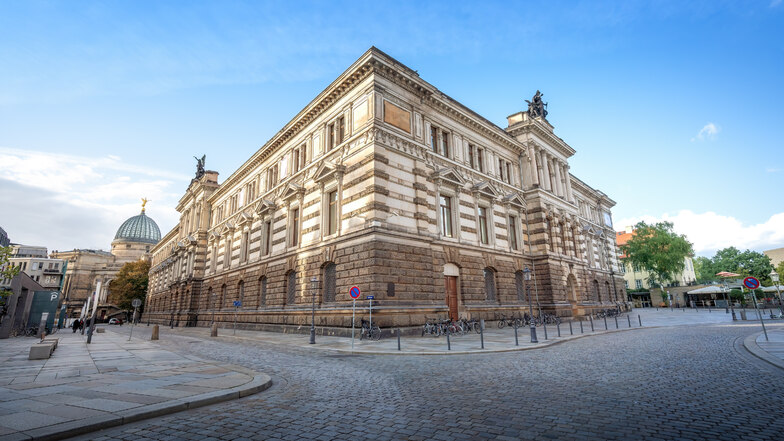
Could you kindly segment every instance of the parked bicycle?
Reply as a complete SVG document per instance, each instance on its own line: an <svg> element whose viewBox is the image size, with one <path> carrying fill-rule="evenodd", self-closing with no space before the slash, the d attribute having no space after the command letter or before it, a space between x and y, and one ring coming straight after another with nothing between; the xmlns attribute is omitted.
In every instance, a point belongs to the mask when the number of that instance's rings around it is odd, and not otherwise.
<svg viewBox="0 0 784 441"><path fill-rule="evenodd" d="M381 336L381 332L379 327L374 323L371 328L370 322L363 319L361 319L361 325L360 340L367 338L377 342Z"/></svg>

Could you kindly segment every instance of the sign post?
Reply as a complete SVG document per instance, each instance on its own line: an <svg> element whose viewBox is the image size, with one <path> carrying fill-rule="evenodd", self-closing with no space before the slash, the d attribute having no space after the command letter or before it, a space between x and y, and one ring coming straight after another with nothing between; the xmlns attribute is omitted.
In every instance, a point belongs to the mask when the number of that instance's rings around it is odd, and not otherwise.
<svg viewBox="0 0 784 441"><path fill-rule="evenodd" d="M350 295L353 299L352 314L352 334L351 347L352 353L354 348L354 331L355 317L356 299L360 297L361 293L360 289L356 286L352 286L350 289Z"/></svg>
<svg viewBox="0 0 784 441"><path fill-rule="evenodd" d="M131 341L133 330L137 315L137 311L139 307L141 304L141 300L137 298L136 298L132 300L132 305L134 308L134 310L131 322L131 328L129 336L128 341Z"/></svg>
<svg viewBox="0 0 784 441"><path fill-rule="evenodd" d="M239 308L240 308L242 304L241 301L236 300L232 302L235 308L234 321L233 331L233 335L236 335L237 312Z"/></svg>
<svg viewBox="0 0 784 441"><path fill-rule="evenodd" d="M374 298L374 296L366 296L366 300L367 299L370 301L369 306L369 318L370 332L372 332L372 302Z"/></svg>
<svg viewBox="0 0 784 441"><path fill-rule="evenodd" d="M766 341L769 341L767 333L762 316L761 312L759 311L754 290L760 287L760 283L759 280L753 277L746 277L743 282L744 286L749 289L754 305L756 311L765 335Z"/></svg>

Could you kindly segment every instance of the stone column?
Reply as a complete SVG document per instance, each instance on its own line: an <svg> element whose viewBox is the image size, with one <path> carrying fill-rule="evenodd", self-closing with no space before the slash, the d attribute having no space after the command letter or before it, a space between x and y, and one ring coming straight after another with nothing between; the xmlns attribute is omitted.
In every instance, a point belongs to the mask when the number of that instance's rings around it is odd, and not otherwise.
<svg viewBox="0 0 784 441"><path fill-rule="evenodd" d="M564 171L566 190L566 197L569 202L573 202L574 200L571 185L570 172L569 174L570 166L566 163L564 163Z"/></svg>
<svg viewBox="0 0 784 441"><path fill-rule="evenodd" d="M542 157L543 169L542 171L543 175L544 186L546 190L552 191L552 183L550 175L549 160L548 156L543 150L541 153Z"/></svg>
<svg viewBox="0 0 784 441"><path fill-rule="evenodd" d="M557 158L553 158L553 163L555 174L555 187L554 192L559 198L564 196L562 183L561 166L560 162Z"/></svg>

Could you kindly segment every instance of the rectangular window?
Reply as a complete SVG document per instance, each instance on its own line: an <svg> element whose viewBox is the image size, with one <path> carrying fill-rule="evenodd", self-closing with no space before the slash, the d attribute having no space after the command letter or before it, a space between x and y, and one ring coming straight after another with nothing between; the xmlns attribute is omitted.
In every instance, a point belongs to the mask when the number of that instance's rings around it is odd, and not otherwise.
<svg viewBox="0 0 784 441"><path fill-rule="evenodd" d="M505 175L504 162L503 160L499 158L498 163L498 165L499 175L502 181L505 181Z"/></svg>
<svg viewBox="0 0 784 441"><path fill-rule="evenodd" d="M327 200L328 204L328 208L327 233L329 235L335 234L337 230L338 219L337 212L337 191L329 192Z"/></svg>
<svg viewBox="0 0 784 441"><path fill-rule="evenodd" d="M509 228L508 234L510 245L512 250L518 250L517 229L517 220L515 216L509 216L509 225L508 230Z"/></svg>
<svg viewBox="0 0 784 441"><path fill-rule="evenodd" d="M636 289L641 289L642 287L642 281L640 280L635 280Z"/></svg>
<svg viewBox="0 0 784 441"><path fill-rule="evenodd" d="M437 137L438 130L435 126L431 126L431 131L430 135L431 139L431 144L433 151L437 153L438 151L438 135Z"/></svg>
<svg viewBox="0 0 784 441"><path fill-rule="evenodd" d="M249 238L249 234L248 232L244 232L242 236L241 249L241 261L245 263L248 259L249 249L249 243L248 245Z"/></svg>
<svg viewBox="0 0 784 441"><path fill-rule="evenodd" d="M488 244L488 235L487 212L485 207L479 207L479 230L480 242L483 244Z"/></svg>
<svg viewBox="0 0 784 441"><path fill-rule="evenodd" d="M298 148L293 150L292 157L292 174L298 172L300 169L300 149Z"/></svg>
<svg viewBox="0 0 784 441"><path fill-rule="evenodd" d="M440 199L441 223L441 232L443 236L448 237L453 237L452 218L452 204L451 197L441 196Z"/></svg>
<svg viewBox="0 0 784 441"><path fill-rule="evenodd" d="M484 151L483 149L479 148L477 150L477 162L478 170L483 173L484 173L483 155Z"/></svg>
<svg viewBox="0 0 784 441"><path fill-rule="evenodd" d="M336 145L338 145L343 142L343 141L345 137L345 126L344 117L341 117L337 119L337 136Z"/></svg>
<svg viewBox="0 0 784 441"><path fill-rule="evenodd" d="M224 251L224 269L229 267L230 266L231 258L231 241L230 237L227 237L225 244Z"/></svg>
<svg viewBox="0 0 784 441"><path fill-rule="evenodd" d="M292 247L297 246L299 242L299 230L298 226L299 220L299 209L297 208L292 210L291 209L291 214L290 221L291 241L290 243Z"/></svg>
<svg viewBox="0 0 784 441"><path fill-rule="evenodd" d="M469 144L468 148L469 164L470 168L475 169L474 147L474 146L470 144Z"/></svg>
<svg viewBox="0 0 784 441"><path fill-rule="evenodd" d="M333 123L328 125L327 132L327 151L328 151L332 150L335 146L335 124Z"/></svg>
<svg viewBox="0 0 784 441"><path fill-rule="evenodd" d="M507 162L506 165L506 172L507 180L506 182L510 184L512 183L512 182L511 163Z"/></svg>
<svg viewBox="0 0 784 441"><path fill-rule="evenodd" d="M449 134L445 132L442 132L442 139L443 155L448 158L452 156L451 155L449 140L448 138Z"/></svg>
<svg viewBox="0 0 784 441"><path fill-rule="evenodd" d="M272 229L272 221L269 220L264 223L263 232L263 238L264 242L263 255L269 255L271 246L272 236L271 237Z"/></svg>

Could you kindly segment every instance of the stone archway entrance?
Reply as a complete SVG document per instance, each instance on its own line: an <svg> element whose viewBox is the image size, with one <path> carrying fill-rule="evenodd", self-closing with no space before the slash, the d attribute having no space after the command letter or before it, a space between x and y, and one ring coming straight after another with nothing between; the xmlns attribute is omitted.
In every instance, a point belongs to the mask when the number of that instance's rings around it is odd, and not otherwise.
<svg viewBox="0 0 784 441"><path fill-rule="evenodd" d="M449 318L456 321L459 317L458 292L458 287L459 268L453 264L449 263L444 265L445 293L445 300L449 313Z"/></svg>

